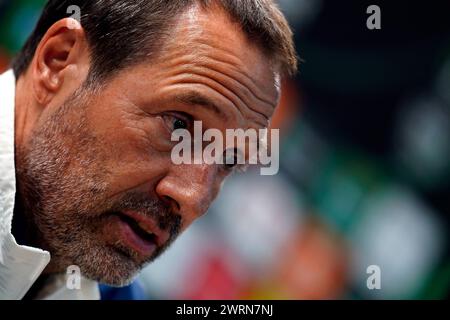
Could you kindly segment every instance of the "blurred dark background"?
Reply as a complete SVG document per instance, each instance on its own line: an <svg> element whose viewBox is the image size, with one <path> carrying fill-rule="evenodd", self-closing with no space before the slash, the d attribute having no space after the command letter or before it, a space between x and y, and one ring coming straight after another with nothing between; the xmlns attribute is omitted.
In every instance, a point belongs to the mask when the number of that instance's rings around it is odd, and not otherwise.
<svg viewBox="0 0 450 320"><path fill-rule="evenodd" d="M449 242L450 170L450 1L370 1L279 0L280 5L294 29L297 47L302 60L298 77L284 82L282 103L272 125L281 130L281 170L277 176L259 176L257 170L231 178L222 194L207 216L192 227L166 254L144 270L140 278L149 298L235 299L268 298L307 299L440 299L449 297L450 275ZM0 70L6 70L11 59L20 48L36 22L45 0L0 0ZM381 8L381 30L368 30L366 8L373 3ZM366 283L369 265L378 265L381 271L381 290L369 290Z"/></svg>

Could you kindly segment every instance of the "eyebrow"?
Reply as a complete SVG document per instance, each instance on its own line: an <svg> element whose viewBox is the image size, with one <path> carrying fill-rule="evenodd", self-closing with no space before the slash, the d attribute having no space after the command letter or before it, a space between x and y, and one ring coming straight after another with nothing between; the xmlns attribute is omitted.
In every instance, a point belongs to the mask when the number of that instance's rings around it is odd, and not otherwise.
<svg viewBox="0 0 450 320"><path fill-rule="evenodd" d="M212 101L207 97L197 92L193 91L191 92L176 94L175 98L178 102L194 106L201 106L215 113L224 119L228 119L228 115Z"/></svg>

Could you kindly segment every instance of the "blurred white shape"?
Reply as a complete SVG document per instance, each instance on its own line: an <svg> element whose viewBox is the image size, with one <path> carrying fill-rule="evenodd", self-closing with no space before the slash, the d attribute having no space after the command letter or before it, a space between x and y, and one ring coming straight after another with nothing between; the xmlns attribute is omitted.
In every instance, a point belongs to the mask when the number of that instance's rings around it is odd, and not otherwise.
<svg viewBox="0 0 450 320"><path fill-rule="evenodd" d="M440 181L450 169L450 109L445 106L438 100L432 97L423 97L414 100L410 103L406 103L400 110L398 115L399 129L398 140L398 145L396 149L398 159L405 169L423 184L432 186Z"/></svg>
<svg viewBox="0 0 450 320"><path fill-rule="evenodd" d="M252 270L263 274L269 271L282 255L282 250L299 230L303 214L300 203L296 203L296 198L300 197L294 193L294 189L281 175L273 176L260 176L255 172L233 177L225 186L220 197L213 207L212 213L218 218L220 228L228 244Z"/></svg>
<svg viewBox="0 0 450 320"><path fill-rule="evenodd" d="M442 251L444 242L444 232L435 214L428 208L413 194L408 190L398 187L391 187L369 197L363 209L361 220L355 227L351 235L351 243L353 247L351 279L354 285L362 295L368 298L382 298L393 299L412 298L420 290L428 275L436 265ZM378 265L381 270L381 290L368 290L366 286L367 275L366 268L371 265Z"/></svg>

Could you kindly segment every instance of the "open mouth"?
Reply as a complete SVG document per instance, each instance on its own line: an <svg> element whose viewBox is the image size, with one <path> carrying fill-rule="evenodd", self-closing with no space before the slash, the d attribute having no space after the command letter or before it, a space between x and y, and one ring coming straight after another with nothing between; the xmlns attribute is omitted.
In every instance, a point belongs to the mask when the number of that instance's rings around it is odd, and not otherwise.
<svg viewBox="0 0 450 320"><path fill-rule="evenodd" d="M134 211L130 211L126 211L116 212L113 214L116 218L118 230L117 236L121 239L122 244L125 245L145 259L149 258L156 252L157 248L163 246L169 238L169 234L159 228L155 220L143 214Z"/></svg>
<svg viewBox="0 0 450 320"><path fill-rule="evenodd" d="M163 248L170 239L170 234L168 231L161 229L155 218L153 218L146 214L131 210L121 210L113 213L116 223L116 228L117 235L121 240L121 244L126 246L138 254L144 259L148 259L154 255L158 248Z"/></svg>
<svg viewBox="0 0 450 320"><path fill-rule="evenodd" d="M156 236L153 232L149 232L145 230L144 226L140 225L137 221L130 217L122 213L117 214L119 215L120 220L129 225L129 226L134 233L144 241L149 243L152 244L156 244Z"/></svg>

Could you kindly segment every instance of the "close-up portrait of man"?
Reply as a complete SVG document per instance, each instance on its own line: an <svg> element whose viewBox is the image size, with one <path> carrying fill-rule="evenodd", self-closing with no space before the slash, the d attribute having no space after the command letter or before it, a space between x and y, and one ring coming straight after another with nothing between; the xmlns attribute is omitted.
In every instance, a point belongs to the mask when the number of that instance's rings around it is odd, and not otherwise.
<svg viewBox="0 0 450 320"><path fill-rule="evenodd" d="M132 282L142 269L160 255L198 218L205 214L219 193L224 182L241 165L236 162L176 164L170 159L174 144L172 133L180 128L193 132L195 121L201 121L202 130L215 129L224 134L227 129L268 129L280 99L282 79L296 73L297 58L291 29L276 3L270 0L48 0L34 29L0 80L0 299L100 299L100 284L116 288L126 287L132 299ZM82 274L78 290L72 290L67 282L68 271Z"/></svg>
<svg viewBox="0 0 450 320"><path fill-rule="evenodd" d="M406 0L350 1L320 0L0 0L0 300L20 300L19 305L32 304L47 314L49 300L100 300L92 304L124 318L141 306L155 314L191 318L251 316L285 319L310 305L315 315L345 305L330 300L410 300L438 300L450 298L450 143L450 2L417 3ZM84 313L85 307L65 309L70 311ZM113 304L104 300L133 300ZM13 308L15 313L30 308Z"/></svg>

